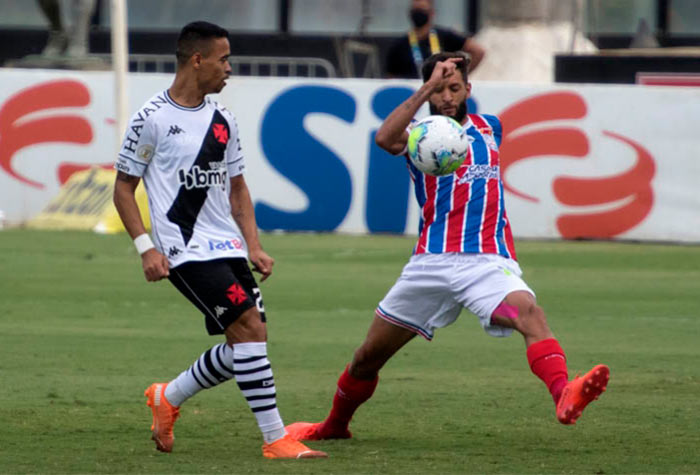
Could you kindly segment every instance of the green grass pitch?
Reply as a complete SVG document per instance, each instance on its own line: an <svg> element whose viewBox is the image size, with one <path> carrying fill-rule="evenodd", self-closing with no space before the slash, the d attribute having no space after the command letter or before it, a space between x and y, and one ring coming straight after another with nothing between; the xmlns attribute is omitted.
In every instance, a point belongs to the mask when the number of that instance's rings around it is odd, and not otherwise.
<svg viewBox="0 0 700 475"><path fill-rule="evenodd" d="M358 411L352 425L353 440L310 443L330 454L328 460L274 461L262 459L257 426L234 382L203 392L183 405L173 454L158 453L150 439L150 415L142 391L153 381L167 381L186 369L203 350L220 341L205 334L201 315L167 283L146 284L133 246L125 235L102 236L89 233L4 230L0 238L0 473L590 473L700 473L700 247L588 242L518 242L521 265L567 355L571 374L607 362L612 374L608 391L588 408L575 427L561 426L555 419L552 401L543 384L529 372L521 336L495 340L484 333L473 316L465 311L453 326L438 331L432 344L416 338L383 369L375 396ZM278 386L278 403L285 421L321 420L329 409L337 378L364 336L377 302L393 283L410 254L413 238L293 234L262 236L265 247L276 260L273 276L261 286L269 319L269 353Z"/></svg>

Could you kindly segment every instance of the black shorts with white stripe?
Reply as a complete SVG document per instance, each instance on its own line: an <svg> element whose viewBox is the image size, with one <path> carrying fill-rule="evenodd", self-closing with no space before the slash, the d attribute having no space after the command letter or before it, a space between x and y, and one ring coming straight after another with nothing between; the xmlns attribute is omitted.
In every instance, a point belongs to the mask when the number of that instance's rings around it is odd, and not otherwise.
<svg viewBox="0 0 700 475"><path fill-rule="evenodd" d="M169 281L204 314L206 327L209 335L223 334L226 328L250 308L257 307L263 322L266 320L261 293L245 258L229 258L208 261L190 261L170 269Z"/></svg>

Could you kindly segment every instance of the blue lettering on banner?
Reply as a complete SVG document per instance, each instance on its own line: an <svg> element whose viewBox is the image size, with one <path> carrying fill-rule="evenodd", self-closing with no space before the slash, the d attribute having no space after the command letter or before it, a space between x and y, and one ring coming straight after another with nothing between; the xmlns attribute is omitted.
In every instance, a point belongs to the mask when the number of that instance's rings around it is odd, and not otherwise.
<svg viewBox="0 0 700 475"><path fill-rule="evenodd" d="M405 232L410 186L410 178L406 168L406 163L403 157L393 156L378 146L375 142L376 130L371 132L369 155L365 217L368 230L373 233L387 232L392 233L401 233ZM382 121L399 105L414 93L413 89L403 87L388 87L377 92L372 101L372 108L376 116Z"/></svg>
<svg viewBox="0 0 700 475"><path fill-rule="evenodd" d="M356 104L352 96L338 88L319 86L300 86L284 92L272 102L265 113L261 129L261 141L264 154L273 167L302 190L308 196L309 206L303 211L285 211L259 201L255 207L256 218L261 229L268 230L274 229L332 231L340 225L347 215L352 199L352 181L348 170L340 158L310 135L303 127L304 117L311 113L327 113L352 124L356 115Z"/></svg>
<svg viewBox="0 0 700 475"><path fill-rule="evenodd" d="M357 104L353 96L339 88L327 86L299 86L284 91L272 101L264 113L260 134L262 150L272 167L298 187L308 197L308 207L300 211L288 211L274 207L261 200L255 204L256 219L260 228L264 230L283 229L293 231L334 231L346 217L353 199L352 179L348 169L339 156L308 133L303 126L304 118L310 113L325 113L351 123L355 120ZM405 231L411 186L404 158L391 155L375 144L376 130L371 130L367 159L367 183L365 207L365 219L368 231L372 233L401 233ZM399 105L413 93L413 89L404 86L380 88L374 95L371 102L373 113L382 121ZM210 241L209 249L231 249L229 242ZM468 113L478 113L478 102L471 96L467 101Z"/></svg>

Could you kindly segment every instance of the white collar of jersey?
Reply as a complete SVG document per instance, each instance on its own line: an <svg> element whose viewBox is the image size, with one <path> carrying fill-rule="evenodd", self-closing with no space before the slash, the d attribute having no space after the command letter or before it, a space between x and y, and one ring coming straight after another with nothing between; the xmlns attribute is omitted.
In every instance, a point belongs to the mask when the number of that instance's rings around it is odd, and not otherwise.
<svg viewBox="0 0 700 475"><path fill-rule="evenodd" d="M206 98L198 105L194 107L188 107L181 105L174 101L170 95L168 89L165 92L165 98L172 106L185 111L196 111L200 110L205 106Z"/></svg>

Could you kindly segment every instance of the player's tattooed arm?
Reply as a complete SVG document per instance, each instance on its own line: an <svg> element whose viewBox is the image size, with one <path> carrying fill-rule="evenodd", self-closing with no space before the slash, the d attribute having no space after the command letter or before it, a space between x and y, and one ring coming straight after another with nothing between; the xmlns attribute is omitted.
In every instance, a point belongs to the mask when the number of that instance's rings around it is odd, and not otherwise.
<svg viewBox="0 0 700 475"><path fill-rule="evenodd" d="M139 183L140 179L139 177L130 175L120 171L117 171L117 175L116 179L119 181L137 185Z"/></svg>
<svg viewBox="0 0 700 475"><path fill-rule="evenodd" d="M114 188L114 203L125 228L132 239L133 239L147 232L135 197L136 188L140 181L140 177L129 175L118 170ZM144 274L147 281L152 282L157 281L169 275L169 263L167 257L154 248L150 248L141 255Z"/></svg>
<svg viewBox="0 0 700 475"><path fill-rule="evenodd" d="M382 148L392 154L396 155L402 153L406 146L408 139L408 133L406 129L419 109L428 99L430 95L431 89L424 84L420 89L413 94L395 109L392 112L385 120L377 132L375 139L376 143Z"/></svg>
<svg viewBox="0 0 700 475"><path fill-rule="evenodd" d="M413 94L400 105L386 118L376 134L375 139L377 145L394 155L402 153L405 149L409 135L406 129L415 115L423 104L428 101L431 95L445 86L449 78L457 69L457 65L463 58L449 58L444 61L437 62L429 79Z"/></svg>
<svg viewBox="0 0 700 475"><path fill-rule="evenodd" d="M136 187L140 181L139 177L129 175L118 170L115 182L113 198L115 206L125 227L132 239L146 232L140 214L137 202L135 196Z"/></svg>

